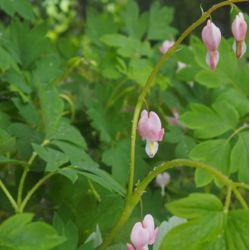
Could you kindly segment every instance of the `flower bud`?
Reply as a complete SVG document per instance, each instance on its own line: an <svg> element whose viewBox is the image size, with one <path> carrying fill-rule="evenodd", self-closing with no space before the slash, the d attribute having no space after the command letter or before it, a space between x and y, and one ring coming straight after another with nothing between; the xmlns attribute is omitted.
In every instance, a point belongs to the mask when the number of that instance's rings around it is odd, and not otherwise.
<svg viewBox="0 0 250 250"><path fill-rule="evenodd" d="M138 129L139 133L142 138L142 140L146 140L146 149L145 147L146 152L150 158L154 157L154 156L158 150L158 141L162 141L164 134L164 130L161 126L161 122L159 117L158 116L155 112L149 112L145 110L143 110L139 121L138 124Z"/></svg>
<svg viewBox="0 0 250 250"><path fill-rule="evenodd" d="M235 40L233 45L233 49L237 57L238 58L242 57L246 50L245 38L247 30L247 23L245 22L243 14L240 12L235 18L232 24L232 27L231 27L233 35Z"/></svg>
<svg viewBox="0 0 250 250"><path fill-rule="evenodd" d="M206 63L209 65L211 69L215 70L218 62L219 60L219 54L218 49L220 42L221 38L221 34L220 30L215 24L210 21L212 20L208 20L207 23L207 25L203 28L202 33L202 39L207 49Z"/></svg>
<svg viewBox="0 0 250 250"><path fill-rule="evenodd" d="M165 172L164 173L158 174L156 178L156 183L160 188L161 186L161 195L164 196L165 194L165 188L168 184L170 182L170 178L171 178L169 174L170 173Z"/></svg>
<svg viewBox="0 0 250 250"><path fill-rule="evenodd" d="M164 54L174 45L174 41L166 40L162 43L162 44L160 48L160 52L163 54Z"/></svg>

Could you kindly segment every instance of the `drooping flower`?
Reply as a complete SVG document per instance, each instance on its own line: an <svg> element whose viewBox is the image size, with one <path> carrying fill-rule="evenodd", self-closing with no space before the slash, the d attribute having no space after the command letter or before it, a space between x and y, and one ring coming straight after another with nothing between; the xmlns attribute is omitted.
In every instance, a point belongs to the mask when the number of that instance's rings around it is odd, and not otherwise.
<svg viewBox="0 0 250 250"><path fill-rule="evenodd" d="M156 178L156 183L161 189L161 195L164 196L165 194L165 188L168 184L169 183L171 178L169 174L170 173L165 172L164 173L158 174Z"/></svg>
<svg viewBox="0 0 250 250"><path fill-rule="evenodd" d="M138 129L139 133L143 140L146 140L146 145L145 150L147 154L150 158L154 157L154 156L158 150L158 141L162 141L164 134L164 130L161 126L161 122L159 117L158 116L155 112L149 112L145 110L143 110L138 124Z"/></svg>
<svg viewBox="0 0 250 250"><path fill-rule="evenodd" d="M207 25L203 28L202 33L202 39L207 49L206 62L210 67L213 70L215 70L218 62L219 60L219 54L218 49L220 42L221 38L221 34L220 30L215 24L210 21L212 20L208 20L207 23Z"/></svg>
<svg viewBox="0 0 250 250"><path fill-rule="evenodd" d="M127 245L127 249L130 250L146 250L148 249L148 245L152 245L155 241L158 232L158 228L155 228L153 216L149 214L147 214L144 218L142 222L138 222L133 226L130 237L132 244L128 243Z"/></svg>
<svg viewBox="0 0 250 250"><path fill-rule="evenodd" d="M175 41L165 40L162 44L160 48L160 52L163 54L164 54L173 46L174 42Z"/></svg>
<svg viewBox="0 0 250 250"><path fill-rule="evenodd" d="M232 27L231 27L233 35L235 40L233 45L233 49L237 57L238 58L242 57L246 50L245 36L246 36L247 28L247 24L242 13L240 12L235 18L232 24Z"/></svg>

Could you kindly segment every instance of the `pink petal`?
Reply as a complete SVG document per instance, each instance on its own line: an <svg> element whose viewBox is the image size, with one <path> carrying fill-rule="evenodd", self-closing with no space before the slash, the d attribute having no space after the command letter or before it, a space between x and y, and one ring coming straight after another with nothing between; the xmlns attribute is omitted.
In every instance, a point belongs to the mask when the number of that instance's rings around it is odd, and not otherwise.
<svg viewBox="0 0 250 250"><path fill-rule="evenodd" d="M141 113L141 115L140 119L138 123L138 131L143 140L145 140L147 138L148 124L147 125L148 121L148 112L145 110L144 109Z"/></svg>
<svg viewBox="0 0 250 250"><path fill-rule="evenodd" d="M127 244L127 250L135 250L132 244L128 243Z"/></svg>
<svg viewBox="0 0 250 250"><path fill-rule="evenodd" d="M207 25L203 28L202 33L202 39L208 51L214 51L218 49L221 38L221 33L219 28L213 23L209 20L208 19Z"/></svg>
<svg viewBox="0 0 250 250"><path fill-rule="evenodd" d="M151 214L147 214L144 218L142 223L144 228L147 229L150 235L150 237L151 239L154 231L154 220Z"/></svg>
<svg viewBox="0 0 250 250"><path fill-rule="evenodd" d="M131 233L130 237L131 241L135 247L136 249L140 249L147 245L151 236L148 231L148 230L143 227L141 222L137 222L134 226Z"/></svg>
<svg viewBox="0 0 250 250"><path fill-rule="evenodd" d="M148 244L151 245L154 243L158 234L158 228L156 228L153 233L151 238Z"/></svg>

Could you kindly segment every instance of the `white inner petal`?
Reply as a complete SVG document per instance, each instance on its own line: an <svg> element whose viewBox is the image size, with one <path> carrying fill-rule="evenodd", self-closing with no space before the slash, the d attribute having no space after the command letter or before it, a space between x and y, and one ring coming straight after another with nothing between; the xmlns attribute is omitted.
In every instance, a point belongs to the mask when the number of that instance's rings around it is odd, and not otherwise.
<svg viewBox="0 0 250 250"><path fill-rule="evenodd" d="M146 140L146 145L145 150L147 154L150 158L153 158L156 153L158 150L158 142L154 142L149 140Z"/></svg>

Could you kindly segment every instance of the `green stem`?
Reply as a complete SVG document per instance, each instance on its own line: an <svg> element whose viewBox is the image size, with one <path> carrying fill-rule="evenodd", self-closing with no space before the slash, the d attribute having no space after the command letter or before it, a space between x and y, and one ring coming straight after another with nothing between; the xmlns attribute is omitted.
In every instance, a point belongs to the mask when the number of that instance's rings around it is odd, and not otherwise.
<svg viewBox="0 0 250 250"><path fill-rule="evenodd" d="M2 181L0 179L0 187L3 191L3 192L9 201L11 205L16 212L17 209L17 204L16 202L6 187Z"/></svg>
<svg viewBox="0 0 250 250"><path fill-rule="evenodd" d="M28 163L24 170L22 175L20 181L18 188L17 205L20 208L22 201L22 197L24 185L27 175L29 171L29 169L33 162L37 156L38 154L35 152L33 152L29 160L28 159ZM49 140L45 139L41 145L42 146L44 146L48 144L49 142ZM19 208L18 210L20 210Z"/></svg>
<svg viewBox="0 0 250 250"><path fill-rule="evenodd" d="M171 161L161 164L160 166L156 167L150 172L148 174L141 183L140 183L132 194L128 196L123 210L115 225L112 230L103 243L100 247L100 250L105 250L112 241L115 236L127 220L131 214L133 210L140 200L141 197L147 187L156 176L161 173L171 168L178 167L187 167L198 168L204 170L218 179L227 186L232 187L234 186L234 183L226 176L213 167L201 162L197 162L185 159L179 159Z"/></svg>
<svg viewBox="0 0 250 250"><path fill-rule="evenodd" d="M224 6L234 4L232 3L248 2L248 0L228 0L214 5L208 10L202 14L202 16L195 22L186 29L176 41L172 47L163 55L152 71L147 80L144 86L143 90L138 99L134 112L132 123L131 136L130 159L129 171L128 186L128 195L130 195L133 191L134 179L135 157L136 130L140 112L141 108L142 108L143 102L149 90L152 85L154 79L160 68L163 64L170 56L175 50L178 45L194 30L199 26L216 10Z"/></svg>
<svg viewBox="0 0 250 250"><path fill-rule="evenodd" d="M227 194L226 197L224 209L224 213L228 213L229 208L231 199L232 190L232 186L228 186Z"/></svg>
<svg viewBox="0 0 250 250"><path fill-rule="evenodd" d="M241 205L244 209L248 209L248 205L239 192L235 186L233 189L233 192L235 196Z"/></svg>
<svg viewBox="0 0 250 250"><path fill-rule="evenodd" d="M24 209L27 203L30 199L31 197L40 186L47 180L52 176L56 174L58 172L53 172L49 173L39 180L27 194L26 196L19 207L18 213L19 212L23 212Z"/></svg>

